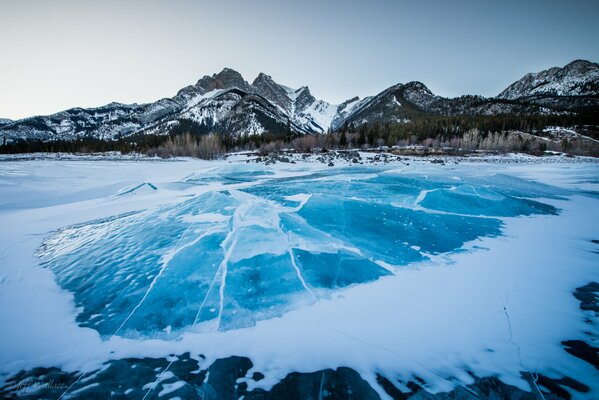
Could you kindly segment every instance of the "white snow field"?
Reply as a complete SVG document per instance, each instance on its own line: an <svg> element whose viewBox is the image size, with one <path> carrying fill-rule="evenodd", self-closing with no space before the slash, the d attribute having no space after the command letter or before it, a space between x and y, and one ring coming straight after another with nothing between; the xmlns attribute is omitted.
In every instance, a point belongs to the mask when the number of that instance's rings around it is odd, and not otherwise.
<svg viewBox="0 0 599 400"><path fill-rule="evenodd" d="M23 369L54 366L66 371L93 371L108 360L129 357L161 357L188 352L204 366L230 355L248 357L265 378L258 381L247 379L248 388L270 388L292 371L309 372L343 366L355 369L383 398L390 398L376 381L376 374L405 383L419 376L431 393L447 391L489 375L525 390L532 390L522 371L554 378L571 377L591 388L587 393L570 390L572 398L599 398L599 374L592 365L564 351L563 340L583 340L597 346L597 316L582 309L573 294L577 288L599 280L599 231L599 163L589 159L507 157L500 163L447 158L444 164L434 164L425 159L405 159L388 163L340 164L332 168L311 159L265 166L239 154L222 161L130 159L2 159L0 165L0 373L3 381ZM184 385L182 381L144 386L166 395Z"/></svg>

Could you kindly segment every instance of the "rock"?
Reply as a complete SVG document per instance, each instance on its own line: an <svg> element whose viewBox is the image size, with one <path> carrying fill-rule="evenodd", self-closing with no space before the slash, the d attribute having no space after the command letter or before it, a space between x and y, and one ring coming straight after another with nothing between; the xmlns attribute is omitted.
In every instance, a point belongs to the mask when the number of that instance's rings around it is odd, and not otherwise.
<svg viewBox="0 0 599 400"><path fill-rule="evenodd" d="M580 287L575 290L574 295L580 302L580 309L587 311L592 311L599 315L599 308L598 297L597 293L599 293L599 283L595 282L591 282L584 286Z"/></svg>
<svg viewBox="0 0 599 400"><path fill-rule="evenodd" d="M572 355L585 361L592 365L599 370L599 348L594 347L585 342L581 340L568 340L561 343L565 346L565 350Z"/></svg>
<svg viewBox="0 0 599 400"><path fill-rule="evenodd" d="M176 396L187 399L234 399L243 398L247 400L304 399L357 399L376 400L380 398L376 390L354 370L346 367L308 372L291 372L268 391L261 389L248 390L247 380L260 381L266 377L259 371L248 373L253 367L251 359L234 356L214 361L207 369L201 369L197 359L191 358L189 353L183 353L170 362L165 358L129 358L108 361L101 369L88 372L81 376L76 373L66 373L57 368L36 368L21 372L7 379L4 386L0 387L0 398L20 398L25 399L58 398L69 388L65 397L72 399L100 398L105 399L140 398L146 396L153 399L159 398L159 393L176 382L182 384L169 394L169 399ZM390 398L401 400L495 400L499 399L536 400L543 398L547 400L570 399L570 389L584 394L590 390L587 386L569 377L554 379L539 374L535 375L522 371L522 377L529 382L532 391L526 391L504 383L495 377L480 378L472 375L473 383L435 394L426 391L427 383L419 377L403 383L377 373L376 382ZM166 372L173 374L160 382L149 392L147 384L156 381L157 375ZM36 385L41 389L33 391L22 390Z"/></svg>

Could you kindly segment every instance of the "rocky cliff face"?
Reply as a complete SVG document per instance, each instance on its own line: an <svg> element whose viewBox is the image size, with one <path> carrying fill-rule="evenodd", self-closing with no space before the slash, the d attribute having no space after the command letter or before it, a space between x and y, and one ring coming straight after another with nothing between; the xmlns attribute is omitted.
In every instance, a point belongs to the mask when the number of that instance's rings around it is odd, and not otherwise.
<svg viewBox="0 0 599 400"><path fill-rule="evenodd" d="M512 100L531 103L554 109L573 110L599 107L599 64L583 60L576 60L562 68L556 67L536 73L530 73L512 84L498 95L498 99Z"/></svg>
<svg viewBox="0 0 599 400"><path fill-rule="evenodd" d="M536 73L531 73L527 74L521 79L515 82L499 94L496 98L512 100L524 98L532 96L597 96L599 93L599 64L583 60L577 60L568 64L562 68L556 67Z"/></svg>

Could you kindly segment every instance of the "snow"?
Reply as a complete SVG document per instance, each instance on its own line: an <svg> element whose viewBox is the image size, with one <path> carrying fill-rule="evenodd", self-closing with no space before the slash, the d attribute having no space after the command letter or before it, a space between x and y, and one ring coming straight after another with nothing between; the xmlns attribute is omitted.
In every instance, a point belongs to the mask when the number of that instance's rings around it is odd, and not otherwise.
<svg viewBox="0 0 599 400"><path fill-rule="evenodd" d="M235 154L226 161L180 160L176 162L42 159L0 162L0 325L0 372L6 377L24 368L55 365L68 370L92 370L106 360L134 356L160 357L186 352L206 355L206 362L231 355L247 356L266 378L257 382L248 379L249 386L269 388L291 371L307 372L341 366L352 367L371 383L377 373L406 382L416 375L427 381L429 391L441 391L472 380L466 369L479 376L495 375L506 382L530 390L519 371L537 372L552 377L571 376L591 387L591 394L574 393L575 398L594 398L599 388L593 367L563 351L561 340L581 339L591 329L571 292L597 278L593 239L599 238L598 164L584 159L508 157L506 163L473 161L456 164L448 157L444 166L422 159L406 159L385 165L327 167L310 159L304 163L261 166L245 163L247 157ZM163 391L179 389L181 382L163 384ZM166 299L176 305L166 310L155 305ZM252 282L251 273L258 273L263 287ZM163 370L157 378L164 380L173 376Z"/></svg>
<svg viewBox="0 0 599 400"><path fill-rule="evenodd" d="M220 89L214 89L214 90L206 92L207 93L199 94L197 95L188 100L186 107L188 108L197 107L200 103L206 99L209 99L217 97L220 94L226 90Z"/></svg>
<svg viewBox="0 0 599 400"><path fill-rule="evenodd" d="M290 108L286 109L278 105L277 106L283 113L289 117L292 123L310 132L326 133L331 125L333 120L337 115L338 105L329 103L325 101L316 99L311 103L302 107L298 106L297 102L300 94L309 89L306 87L295 89L283 85L279 85L284 91L289 100Z"/></svg>
<svg viewBox="0 0 599 400"><path fill-rule="evenodd" d="M351 113L354 108L355 107L363 101L358 98L356 98L356 100L346 103L346 107L342 110L344 116L351 114Z"/></svg>
<svg viewBox="0 0 599 400"><path fill-rule="evenodd" d="M311 104L296 117L298 122L302 124L312 124L314 130L321 133L326 133L337 113L338 105L334 105L320 100L317 100Z"/></svg>
<svg viewBox="0 0 599 400"><path fill-rule="evenodd" d="M552 140L553 139L581 139L592 142L599 143L599 140L588 136L577 133L573 128L568 128L556 126L549 126L543 129L543 133L550 136ZM550 140L549 138L545 138L543 139Z"/></svg>
<svg viewBox="0 0 599 400"><path fill-rule="evenodd" d="M371 101L378 96L369 96L362 99L358 99L352 102L347 103L346 107L339 111L338 115L333 119L332 124L333 129L340 127L349 117L358 113L371 103ZM362 122L367 122L366 120Z"/></svg>
<svg viewBox="0 0 599 400"><path fill-rule="evenodd" d="M161 397L171 393L179 389L187 384L183 381L176 381L178 382L171 383L167 383L163 384L163 389L159 392L158 396Z"/></svg>
<svg viewBox="0 0 599 400"><path fill-rule="evenodd" d="M599 81L599 64L578 60L569 64L562 68L555 67L536 73L531 73L527 74L521 79L511 85L498 95L498 98L509 99L515 99L527 96L541 95L562 96L592 96L596 95L596 86Z"/></svg>

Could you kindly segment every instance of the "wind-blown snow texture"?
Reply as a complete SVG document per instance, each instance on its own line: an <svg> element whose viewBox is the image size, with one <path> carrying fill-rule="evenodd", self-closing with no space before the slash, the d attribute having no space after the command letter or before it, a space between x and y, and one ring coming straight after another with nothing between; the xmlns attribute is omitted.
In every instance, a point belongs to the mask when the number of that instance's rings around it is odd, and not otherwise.
<svg viewBox="0 0 599 400"><path fill-rule="evenodd" d="M341 366L353 367L384 397L375 379L376 372L405 382L417 375L428 382L428 390L437 391L472 381L466 370L478 376L496 375L507 382L528 389L519 372L540 372L551 377L572 376L591 387L594 397L593 368L562 350L559 341L583 337L588 329L571 291L598 277L592 268L596 255L587 250L597 235L597 164L494 165L484 164L438 166L413 160L393 164L328 168L308 163L264 167L239 162L111 162L37 161L0 163L0 181L7 195L0 200L2 272L0 302L0 321L5 328L0 345L0 364L4 375L41 365L60 366L67 370L92 370L108 358L156 356L187 352L206 355L208 361L231 355L248 356L266 378L251 385L268 388L291 371L310 371Z"/></svg>

